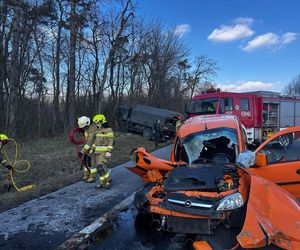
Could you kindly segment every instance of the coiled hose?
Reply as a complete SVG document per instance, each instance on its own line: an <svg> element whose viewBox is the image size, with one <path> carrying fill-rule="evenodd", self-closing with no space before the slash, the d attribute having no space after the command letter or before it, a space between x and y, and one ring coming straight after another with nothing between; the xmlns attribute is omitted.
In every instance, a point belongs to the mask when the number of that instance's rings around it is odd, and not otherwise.
<svg viewBox="0 0 300 250"><path fill-rule="evenodd" d="M10 177L9 180L10 184L18 191L25 191L31 189L35 187L35 185L29 185L19 188L18 187L15 182L14 177L14 173L23 173L28 172L31 166L29 161L25 160L19 160L18 157L19 152L18 149L18 145L16 141L14 139L10 138L8 140L9 142L13 142L15 147L15 155L14 160L12 163L9 159L7 155L4 150L4 154L8 162L12 167L13 169L10 170L9 177ZM19 169L15 166L20 163L24 163L27 167L24 169Z"/></svg>
<svg viewBox="0 0 300 250"><path fill-rule="evenodd" d="M80 146L78 145L83 145L85 143L84 130L84 129L77 127L70 132L69 137L70 141L75 145L77 155L80 155L78 154L80 151L78 147ZM89 171L90 171L90 167L88 166L87 162L82 159L82 158L78 156L81 162L81 170L83 166Z"/></svg>

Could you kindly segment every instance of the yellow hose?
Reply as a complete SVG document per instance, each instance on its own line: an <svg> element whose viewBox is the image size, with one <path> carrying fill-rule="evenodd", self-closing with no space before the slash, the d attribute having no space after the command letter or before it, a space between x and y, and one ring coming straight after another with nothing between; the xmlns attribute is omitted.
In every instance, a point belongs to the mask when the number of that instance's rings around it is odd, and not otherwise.
<svg viewBox="0 0 300 250"><path fill-rule="evenodd" d="M10 165L12 166L13 170L10 170L10 179L11 183L17 191L23 191L31 189L35 187L35 185L30 185L19 188L17 186L15 182L13 177L13 173L14 171L18 173L23 173L28 172L31 166L28 160L18 160L18 153L19 155L18 149L18 145L16 141L14 139L10 138L9 137L9 141L11 141L14 143L15 147L15 154L14 161L13 163L9 161L9 159L6 153L4 152L6 158ZM17 169L17 164L22 162L24 163L28 166L25 169L21 170L22 169Z"/></svg>

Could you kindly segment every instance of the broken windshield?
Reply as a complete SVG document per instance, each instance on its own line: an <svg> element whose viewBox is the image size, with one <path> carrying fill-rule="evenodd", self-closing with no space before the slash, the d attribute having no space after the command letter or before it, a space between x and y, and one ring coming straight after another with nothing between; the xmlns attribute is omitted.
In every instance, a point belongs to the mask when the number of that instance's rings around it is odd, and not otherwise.
<svg viewBox="0 0 300 250"><path fill-rule="evenodd" d="M213 160L216 156L221 154L228 158L229 162L235 162L235 159L238 154L238 144L237 133L235 129L227 128L216 128L218 129L207 130L192 134L183 139L183 146L186 152L188 159L188 163L190 164L194 162L200 158L204 158Z"/></svg>

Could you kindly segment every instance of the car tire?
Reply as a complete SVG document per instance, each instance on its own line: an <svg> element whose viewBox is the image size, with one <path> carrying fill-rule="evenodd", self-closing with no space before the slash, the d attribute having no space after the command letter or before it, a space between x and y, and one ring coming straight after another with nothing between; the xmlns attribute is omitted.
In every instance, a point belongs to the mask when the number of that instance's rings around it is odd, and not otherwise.
<svg viewBox="0 0 300 250"><path fill-rule="evenodd" d="M246 214L246 206L243 206L243 207L237 210L232 212L229 217L229 221L231 226L235 228L241 228L243 225L245 220Z"/></svg>
<svg viewBox="0 0 300 250"><path fill-rule="evenodd" d="M133 203L138 212L142 214L146 214L149 213L149 207L150 205L147 194L154 185L153 183L147 183L139 189L135 194Z"/></svg>
<svg viewBox="0 0 300 250"><path fill-rule="evenodd" d="M150 140L153 134L152 131L152 129L148 127L145 127L143 130L143 137L148 140Z"/></svg>

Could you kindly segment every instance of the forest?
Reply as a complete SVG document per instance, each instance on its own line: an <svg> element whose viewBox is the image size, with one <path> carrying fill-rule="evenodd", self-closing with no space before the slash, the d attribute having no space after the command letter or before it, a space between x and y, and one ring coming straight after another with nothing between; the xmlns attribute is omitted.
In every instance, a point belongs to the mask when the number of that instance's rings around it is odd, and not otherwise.
<svg viewBox="0 0 300 250"><path fill-rule="evenodd" d="M138 4L131 0L39 0L35 1L25 0L0 0L0 130L12 137L23 138L34 137L32 138L46 137L67 132L76 126L77 117L83 115L92 116L97 113L104 113L114 128L117 109L120 104L134 105L140 103L183 112L185 105L192 96L206 88L211 88L218 69L217 62L206 55L191 56L189 45L182 38L181 34L176 27L168 27L159 20L151 20L138 14Z"/></svg>

